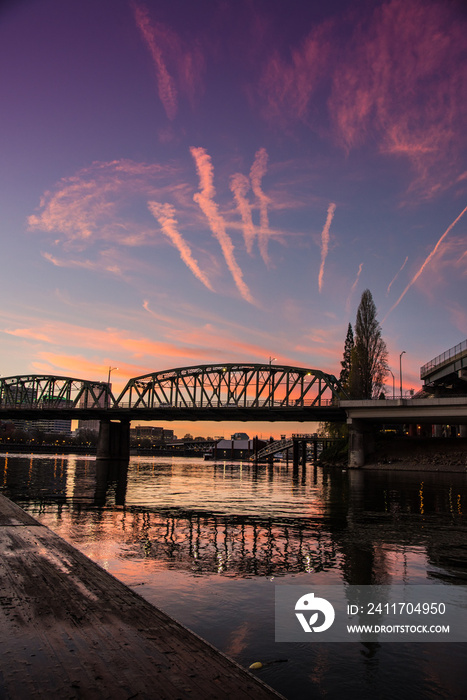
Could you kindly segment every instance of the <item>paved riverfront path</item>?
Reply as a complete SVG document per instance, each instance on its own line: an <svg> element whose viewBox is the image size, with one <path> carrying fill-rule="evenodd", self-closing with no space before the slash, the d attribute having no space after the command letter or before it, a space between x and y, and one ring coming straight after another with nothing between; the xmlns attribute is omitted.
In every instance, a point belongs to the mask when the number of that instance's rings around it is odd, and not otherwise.
<svg viewBox="0 0 467 700"><path fill-rule="evenodd" d="M0 699L56 698L111 699L150 698L154 700L195 699L270 700L281 696L208 644L146 601L6 498L0 494Z"/></svg>

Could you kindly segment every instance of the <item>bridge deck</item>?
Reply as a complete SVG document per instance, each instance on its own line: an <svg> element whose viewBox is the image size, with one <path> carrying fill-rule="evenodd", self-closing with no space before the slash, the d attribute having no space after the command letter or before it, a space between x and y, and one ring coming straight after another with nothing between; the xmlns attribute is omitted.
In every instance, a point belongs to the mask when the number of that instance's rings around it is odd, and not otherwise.
<svg viewBox="0 0 467 700"><path fill-rule="evenodd" d="M281 697L231 660L147 602L0 494L0 690L0 696L13 699L30 697L45 698L127 699L131 697L173 700L187 697L197 699L221 698L266 700Z"/></svg>

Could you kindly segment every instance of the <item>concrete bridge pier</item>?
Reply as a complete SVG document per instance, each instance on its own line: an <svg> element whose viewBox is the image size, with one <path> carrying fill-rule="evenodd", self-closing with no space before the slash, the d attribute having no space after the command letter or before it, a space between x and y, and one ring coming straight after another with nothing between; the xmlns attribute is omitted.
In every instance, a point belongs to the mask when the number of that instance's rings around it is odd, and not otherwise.
<svg viewBox="0 0 467 700"><path fill-rule="evenodd" d="M97 460L106 460L119 461L128 463L130 454L130 421L126 419L117 421L105 420L100 420L100 426L96 457Z"/></svg>
<svg viewBox="0 0 467 700"><path fill-rule="evenodd" d="M374 449L374 438L371 432L371 423L369 427L366 427L364 422L356 419L348 418L347 422L349 429L349 459L348 464L349 468L359 468L363 466L366 458Z"/></svg>

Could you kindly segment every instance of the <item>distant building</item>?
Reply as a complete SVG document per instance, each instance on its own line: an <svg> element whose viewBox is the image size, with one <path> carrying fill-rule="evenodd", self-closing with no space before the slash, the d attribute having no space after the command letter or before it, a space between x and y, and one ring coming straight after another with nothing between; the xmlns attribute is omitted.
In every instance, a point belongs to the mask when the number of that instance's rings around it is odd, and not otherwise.
<svg viewBox="0 0 467 700"><path fill-rule="evenodd" d="M72 422L71 419L48 419L46 420L42 419L33 421L27 420L14 420L12 421L16 429L32 432L36 430L46 433L59 434L64 434L68 436L72 435L71 426Z"/></svg>
<svg viewBox="0 0 467 700"><path fill-rule="evenodd" d="M238 432L232 435L231 436L231 440L249 440L249 435L243 432Z"/></svg>
<svg viewBox="0 0 467 700"><path fill-rule="evenodd" d="M227 440L223 439L217 442L213 450L212 455L214 459L243 459L247 460L255 451L255 445L258 450L267 443L253 439L248 439L248 435L246 439L235 439Z"/></svg>
<svg viewBox="0 0 467 700"><path fill-rule="evenodd" d="M158 426L146 425L137 425L130 429L130 437L135 440L149 438L154 443L158 443L175 440L173 429L166 429Z"/></svg>

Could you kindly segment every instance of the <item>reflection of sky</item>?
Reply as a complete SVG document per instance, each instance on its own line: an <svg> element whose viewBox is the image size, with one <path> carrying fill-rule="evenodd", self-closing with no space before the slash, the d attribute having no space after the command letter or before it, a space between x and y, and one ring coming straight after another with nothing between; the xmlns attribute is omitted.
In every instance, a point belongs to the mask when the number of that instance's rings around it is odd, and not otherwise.
<svg viewBox="0 0 467 700"><path fill-rule="evenodd" d="M276 362L312 367L338 374L345 336L364 288L372 290L388 345L391 369L396 373L404 349L404 389L419 388L418 367L466 337L465 288L467 62L465 55L466 16L461 4L419 0L341 1L324 5L299 0L291 6L267 0L214 3L201 0L179 11L177 3L75 0L17 0L0 10L0 83L3 105L1 134L2 296L10 301L1 313L3 374L52 373L104 380L109 366L120 368L111 378L120 388L129 377L173 367L221 361Z"/></svg>

